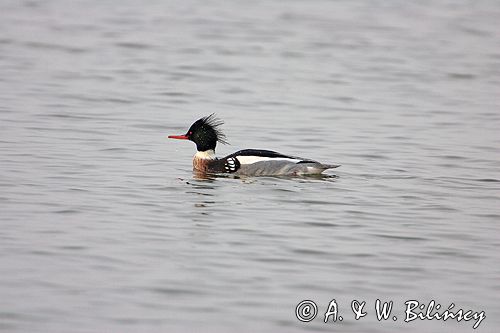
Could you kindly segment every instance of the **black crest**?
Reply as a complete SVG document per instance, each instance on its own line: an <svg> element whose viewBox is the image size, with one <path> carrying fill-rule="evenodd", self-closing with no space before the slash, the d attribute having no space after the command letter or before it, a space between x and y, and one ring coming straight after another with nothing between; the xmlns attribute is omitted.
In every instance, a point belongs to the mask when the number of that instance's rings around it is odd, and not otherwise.
<svg viewBox="0 0 500 333"><path fill-rule="evenodd" d="M217 118L214 113L210 115L202 118L193 123L189 129L187 135L190 140L196 143L198 151L215 150L216 143L219 142L225 144L229 144L226 140L226 136L221 131L220 127L223 123L223 121Z"/></svg>

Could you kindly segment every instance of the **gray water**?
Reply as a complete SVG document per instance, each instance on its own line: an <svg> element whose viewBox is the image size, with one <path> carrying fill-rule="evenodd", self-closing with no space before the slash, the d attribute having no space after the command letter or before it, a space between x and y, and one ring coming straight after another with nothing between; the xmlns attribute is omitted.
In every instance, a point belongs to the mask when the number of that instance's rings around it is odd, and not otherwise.
<svg viewBox="0 0 500 333"><path fill-rule="evenodd" d="M436 303L487 314L477 332L497 332L500 328L500 98L500 1L202 1L2 1L0 7L0 328L4 332L362 332L471 332L475 321L404 321L405 300ZM168 140L166 134L183 134L193 121L216 111L232 146L218 146L220 156L245 148L262 148L343 165L320 178L199 178L191 172L191 160L196 148L191 142ZM304 324L295 317L295 308L301 300L315 300L319 310L315 320ZM397 320L377 321L374 311L375 300L393 301ZM343 321L322 323L330 300L336 299ZM356 321L350 307L351 300L366 301L367 316Z"/></svg>

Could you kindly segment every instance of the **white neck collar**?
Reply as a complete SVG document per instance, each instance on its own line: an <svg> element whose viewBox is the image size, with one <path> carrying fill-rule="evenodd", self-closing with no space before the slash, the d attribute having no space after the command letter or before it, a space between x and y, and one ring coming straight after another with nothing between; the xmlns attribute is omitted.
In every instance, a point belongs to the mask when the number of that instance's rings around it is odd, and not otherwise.
<svg viewBox="0 0 500 333"><path fill-rule="evenodd" d="M210 149L210 150L203 151L199 151L195 154L195 158L204 159L211 159L209 160L215 159L215 154L214 150Z"/></svg>

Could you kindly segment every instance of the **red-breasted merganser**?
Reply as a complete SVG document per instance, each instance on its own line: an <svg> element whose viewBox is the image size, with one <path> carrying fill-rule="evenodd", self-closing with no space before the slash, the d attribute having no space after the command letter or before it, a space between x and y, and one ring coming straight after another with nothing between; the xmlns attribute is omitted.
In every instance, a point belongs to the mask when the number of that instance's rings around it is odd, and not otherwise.
<svg viewBox="0 0 500 333"><path fill-rule="evenodd" d="M197 147L197 152L194 156L193 163L193 168L197 171L208 173L226 173L238 175L260 176L301 175L306 175L319 174L328 169L340 166L336 165L323 164L313 160L297 157L284 155L277 152L266 150L249 149L241 150L220 159L215 157L215 149L217 142L227 144L225 135L221 132L220 126L224 123L213 114L202 118L193 123L185 135L170 135L168 138L194 141Z"/></svg>

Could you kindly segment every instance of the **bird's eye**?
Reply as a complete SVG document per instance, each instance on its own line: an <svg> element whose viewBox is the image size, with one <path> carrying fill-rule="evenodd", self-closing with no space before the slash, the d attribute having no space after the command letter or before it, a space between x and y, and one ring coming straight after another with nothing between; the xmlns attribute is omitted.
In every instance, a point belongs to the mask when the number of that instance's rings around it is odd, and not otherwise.
<svg viewBox="0 0 500 333"><path fill-rule="evenodd" d="M191 131L190 130L188 134L191 135L194 133Z"/></svg>

